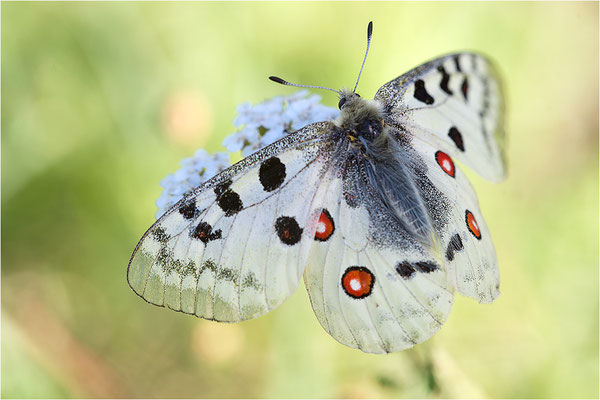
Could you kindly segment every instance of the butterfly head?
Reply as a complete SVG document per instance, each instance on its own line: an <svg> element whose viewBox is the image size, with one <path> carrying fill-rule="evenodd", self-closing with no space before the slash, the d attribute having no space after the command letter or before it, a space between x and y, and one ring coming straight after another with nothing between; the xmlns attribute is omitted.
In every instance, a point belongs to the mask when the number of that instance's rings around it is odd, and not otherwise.
<svg viewBox="0 0 600 400"><path fill-rule="evenodd" d="M369 142L375 140L383 132L384 128L383 108L378 101L371 101L361 98L360 95L348 89L342 89L340 92L340 100L338 105L341 111L340 116L335 120L336 125L343 129L346 135L352 139L362 139Z"/></svg>
<svg viewBox="0 0 600 400"><path fill-rule="evenodd" d="M341 112L335 122L337 126L341 128L351 140L360 139L360 141L356 141L364 144L365 141L373 141L378 137L382 137L384 130L383 108L379 102L375 100L372 101L364 100L356 91L363 70L370 45L373 27L373 23L369 22L367 29L367 47L355 86L352 90L345 88L339 91L331 88L321 86L303 85L291 83L281 78L274 76L270 76L269 79L280 84L297 87L324 89L338 93L339 97L338 107Z"/></svg>
<svg viewBox="0 0 600 400"><path fill-rule="evenodd" d="M340 91L339 90L340 99L338 104L338 108L341 110L345 107L350 105L354 102L361 98L359 94L349 90L345 88Z"/></svg>

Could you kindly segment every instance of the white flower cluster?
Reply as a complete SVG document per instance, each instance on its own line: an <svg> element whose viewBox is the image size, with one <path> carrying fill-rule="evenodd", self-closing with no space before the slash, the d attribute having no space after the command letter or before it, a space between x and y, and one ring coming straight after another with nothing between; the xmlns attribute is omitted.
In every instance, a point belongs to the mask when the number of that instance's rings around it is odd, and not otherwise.
<svg viewBox="0 0 600 400"><path fill-rule="evenodd" d="M307 96L309 91L303 90L289 96L280 96L252 106L248 103L244 103L237 108L238 115L234 120L236 131L223 140L223 145L230 153L221 152L210 155L203 149L198 150L193 157L184 159L181 163L182 168L173 174L169 175L159 183L164 189L156 204L158 208L155 218L158 218L185 195L202 183L230 166L229 154L241 151L241 155L245 157L285 136L311 123L336 119L340 110L320 105L321 97L317 95Z"/></svg>
<svg viewBox="0 0 600 400"><path fill-rule="evenodd" d="M237 130L222 142L228 151L233 153L241 150L241 155L245 157L283 137L311 123L333 119L338 116L339 110L319 104L321 97L317 95L307 97L308 91L304 90L289 96L279 96L254 106L249 103L244 103L237 108L238 115L233 122Z"/></svg>
<svg viewBox="0 0 600 400"><path fill-rule="evenodd" d="M192 157L186 158L180 162L182 168L164 178L160 183L164 189L161 195L156 202L157 208L156 217L157 219L182 198L202 183L216 175L216 174L230 166L229 154L224 152L219 152L211 155L205 149L199 149Z"/></svg>

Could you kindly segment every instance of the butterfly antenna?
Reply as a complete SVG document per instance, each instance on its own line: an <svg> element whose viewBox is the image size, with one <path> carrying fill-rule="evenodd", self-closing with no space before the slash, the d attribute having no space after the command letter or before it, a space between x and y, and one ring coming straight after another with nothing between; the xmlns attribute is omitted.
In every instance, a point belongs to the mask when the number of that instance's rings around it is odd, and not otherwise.
<svg viewBox="0 0 600 400"><path fill-rule="evenodd" d="M325 87L319 86L304 85L296 84L291 83L282 79L278 77L272 76L270 76L269 79L277 83L285 85L297 87L308 88L323 89L332 91L337 93L341 95L341 92L337 90Z"/></svg>
<svg viewBox="0 0 600 400"><path fill-rule="evenodd" d="M372 34L373 28L373 24L371 20L368 25L367 32L367 46L365 54L358 77L356 83L355 88L354 86L353 92L355 92L359 82L361 74L363 70L369 50Z"/></svg>

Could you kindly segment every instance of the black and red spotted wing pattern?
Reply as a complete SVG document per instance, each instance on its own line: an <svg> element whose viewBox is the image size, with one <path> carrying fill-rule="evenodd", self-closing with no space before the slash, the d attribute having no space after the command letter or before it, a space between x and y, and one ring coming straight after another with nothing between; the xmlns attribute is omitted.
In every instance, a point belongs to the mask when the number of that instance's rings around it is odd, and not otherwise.
<svg viewBox="0 0 600 400"><path fill-rule="evenodd" d="M233 322L257 317L280 305L295 289L303 272L315 235L326 236L328 230L316 234L321 200L325 190L320 178L330 166L331 158L329 139L333 124L324 122L310 125L239 162L199 187L189 196L178 203L157 221L143 236L131 258L128 269L128 281L133 290L150 303L212 320Z"/></svg>
<svg viewBox="0 0 600 400"><path fill-rule="evenodd" d="M323 199L323 203L336 227L335 233L326 240L317 240L312 249L308 265L304 273L304 279L314 312L323 328L337 340L345 345L371 353L385 353L406 349L424 341L436 333L447 318L453 303L453 287L447 280L446 267L432 248L427 248L412 240L402 240L403 244L381 243L381 234L389 227L373 224L372 214L384 210L376 203L362 202L356 205L344 199L344 181L334 176L324 176L323 180L327 186L327 194Z"/></svg>
<svg viewBox="0 0 600 400"><path fill-rule="evenodd" d="M414 186L402 185L398 193L398 197L406 197L409 191L422 198L426 213L432 221L431 241L423 243L404 227L395 224L378 188L372 191L371 178L361 170L369 164L360 164L355 168L346 168L342 179L335 175L322 176L327 186L326 195L322 200L323 209L327 211L327 220L336 226L335 232L325 240L319 240L314 244L304 278L314 311L324 329L343 344L372 353L392 352L408 348L429 338L439 330L447 318L452 307L454 289L483 303L491 303L499 294L499 277L494 247L471 185L451 157L409 133L391 130L390 134L397 139L402 157L395 160L404 164Z"/></svg>
<svg viewBox="0 0 600 400"><path fill-rule="evenodd" d="M486 179L497 182L506 176L504 156L505 136L503 122L504 104L497 72L489 60L480 55L469 53L458 53L438 58L420 66L383 85L375 95L375 99L382 103L387 114L387 122L403 130L409 131L416 137L426 140L439 150L470 167Z"/></svg>
<svg viewBox="0 0 600 400"><path fill-rule="evenodd" d="M460 169L449 156L440 159L438 150L417 136L413 136L411 143L411 147L420 160L425 165L424 172L429 181L444 195L446 205L444 216L446 223L436 226L437 243L435 243L436 251L440 255L448 270L448 279L459 293L473 298L482 303L491 303L499 294L499 278L497 261L494 246L489 232L481 213L476 195L470 183ZM448 174L448 170L452 170L452 174Z"/></svg>

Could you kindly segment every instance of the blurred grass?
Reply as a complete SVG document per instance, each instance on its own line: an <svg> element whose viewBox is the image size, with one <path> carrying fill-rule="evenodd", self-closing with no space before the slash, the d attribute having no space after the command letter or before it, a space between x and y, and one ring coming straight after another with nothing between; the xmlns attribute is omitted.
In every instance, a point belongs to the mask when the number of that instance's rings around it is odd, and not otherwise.
<svg viewBox="0 0 600 400"><path fill-rule="evenodd" d="M24 3L2 2L2 397L386 397L598 397L598 3ZM214 152L231 131L236 104L258 101L293 90L272 84L265 78L274 73L296 82L340 87L353 84L364 49L364 29L369 19L375 22L373 45L358 91L370 98L380 85L421 62L453 50L474 49L494 57L503 73L507 93L510 177L498 186L471 175L499 254L502 296L489 307L458 296L449 321L433 339L413 349L386 356L366 355L338 344L322 330L313 314L304 289L300 289L276 311L256 320L234 325L215 324L147 305L131 292L125 280L126 264L138 238L153 221L160 180L200 146ZM324 104L335 105L335 97L322 92Z"/></svg>

